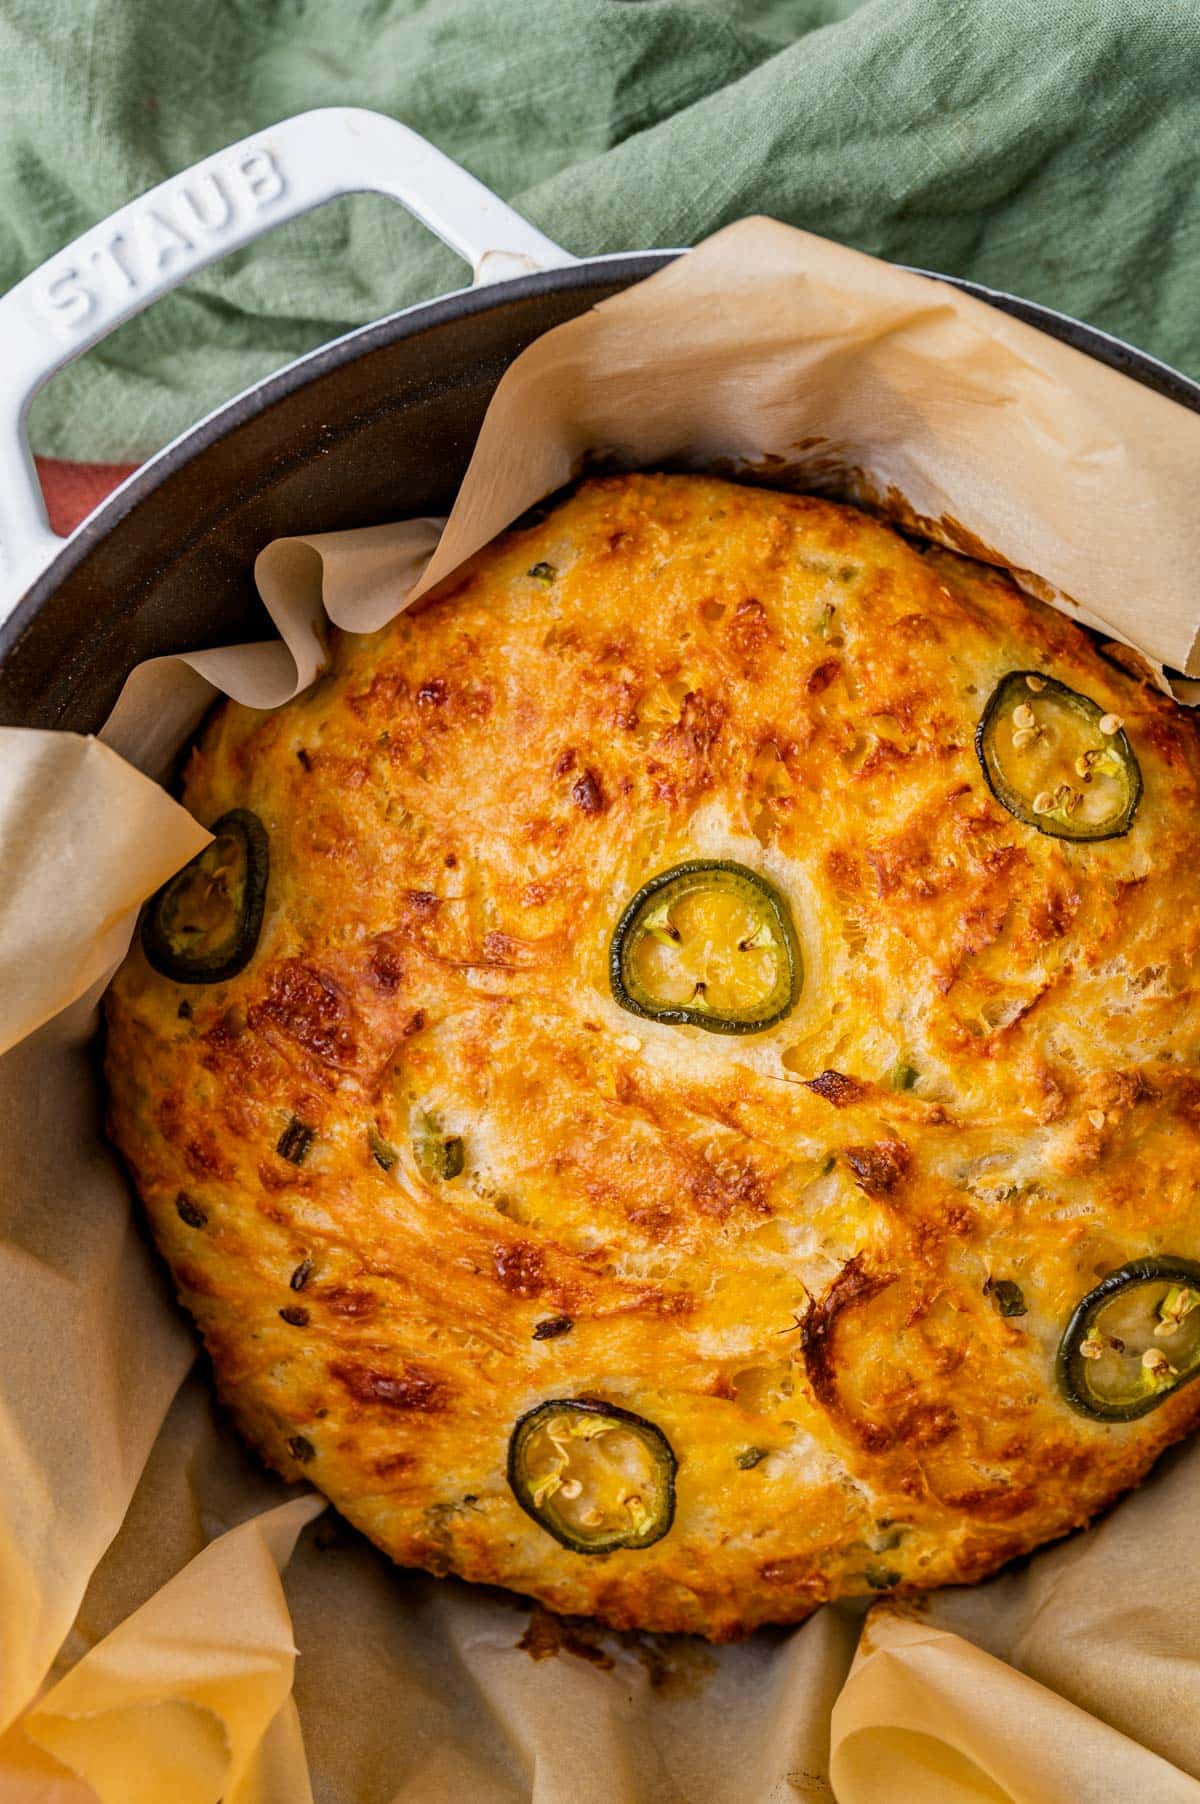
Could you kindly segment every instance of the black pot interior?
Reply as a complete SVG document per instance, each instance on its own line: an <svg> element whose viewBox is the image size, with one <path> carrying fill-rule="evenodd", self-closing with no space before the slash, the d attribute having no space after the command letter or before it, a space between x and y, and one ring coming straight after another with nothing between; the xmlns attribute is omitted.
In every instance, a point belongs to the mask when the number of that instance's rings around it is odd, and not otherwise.
<svg viewBox="0 0 1200 1804"><path fill-rule="evenodd" d="M468 291L411 310L326 347L230 404L157 459L85 524L0 630L0 723L93 732L103 723L129 670L149 656L271 635L272 629L254 590L251 567L260 548L281 534L335 530L449 510L494 388L510 362L536 337L656 270L674 253L642 253L531 277L496 290ZM1200 387L1127 346L1031 304L975 288L976 294L1200 412Z"/></svg>
<svg viewBox="0 0 1200 1804"><path fill-rule="evenodd" d="M532 276L496 291L469 291L422 306L337 341L239 398L165 452L91 518L0 629L0 724L97 731L133 666L150 656L269 636L275 632L253 588L252 566L259 549L279 535L335 530L449 510L467 466L488 402L507 365L534 339L660 267L669 257L649 254Z"/></svg>

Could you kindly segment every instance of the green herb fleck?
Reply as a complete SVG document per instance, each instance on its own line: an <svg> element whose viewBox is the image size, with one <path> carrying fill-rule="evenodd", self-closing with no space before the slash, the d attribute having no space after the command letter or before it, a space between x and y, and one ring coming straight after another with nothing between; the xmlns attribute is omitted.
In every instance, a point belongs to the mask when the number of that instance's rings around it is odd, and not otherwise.
<svg viewBox="0 0 1200 1804"><path fill-rule="evenodd" d="M755 1467L768 1456L770 1449L756 1446L748 1446L739 1450L735 1457L735 1466L741 1470L749 1470Z"/></svg>
<svg viewBox="0 0 1200 1804"><path fill-rule="evenodd" d="M397 1162L398 1154L395 1148L379 1134L375 1126L371 1125L368 1130L368 1138L371 1154L378 1165L386 1172L391 1170Z"/></svg>
<svg viewBox="0 0 1200 1804"><path fill-rule="evenodd" d="M276 1151L282 1158L298 1166L303 1163L315 1138L315 1130L300 1121L294 1115L281 1135L277 1144Z"/></svg>
<svg viewBox="0 0 1200 1804"><path fill-rule="evenodd" d="M549 585L555 581L557 574L556 568L547 562L538 562L527 572L530 578Z"/></svg>
<svg viewBox="0 0 1200 1804"><path fill-rule="evenodd" d="M315 1457L315 1449L311 1441L301 1434L290 1438L287 1443L288 1451L298 1463L307 1463Z"/></svg>
<svg viewBox="0 0 1200 1804"><path fill-rule="evenodd" d="M314 1261L309 1257L305 1257L297 1266L292 1273L289 1282L290 1287L294 1292L303 1289L314 1268Z"/></svg>
<svg viewBox="0 0 1200 1804"><path fill-rule="evenodd" d="M870 1563L865 1570L865 1576L868 1586L875 1590L890 1590L902 1582L902 1576L900 1572L877 1563Z"/></svg>
<svg viewBox="0 0 1200 1804"><path fill-rule="evenodd" d="M1005 1317L1017 1317L1027 1313L1027 1306L1021 1288L1014 1281L1005 1279L997 1280L989 1279L985 1285L985 1294L990 1294L1000 1314Z"/></svg>
<svg viewBox="0 0 1200 1804"><path fill-rule="evenodd" d="M892 1069L890 1075L890 1083L893 1091L906 1091L914 1087L920 1075L917 1069L912 1065L902 1061L897 1063Z"/></svg>
<svg viewBox="0 0 1200 1804"><path fill-rule="evenodd" d="M419 1118L413 1137L413 1154L419 1169L426 1178L448 1181L460 1175L464 1166L464 1143L460 1136L443 1136L437 1117L424 1112Z"/></svg>
<svg viewBox="0 0 1200 1804"><path fill-rule="evenodd" d="M832 1172L836 1163L836 1158L834 1154L830 1153L824 1159L820 1167L820 1175L825 1176Z"/></svg>
<svg viewBox="0 0 1200 1804"><path fill-rule="evenodd" d="M533 1340L544 1341L557 1338L570 1332L574 1327L573 1319L563 1316L541 1320L533 1328Z"/></svg>
<svg viewBox="0 0 1200 1804"><path fill-rule="evenodd" d="M207 1225L208 1217L206 1211L184 1192L180 1192L176 1199L176 1209L182 1221L191 1228L200 1229Z"/></svg>

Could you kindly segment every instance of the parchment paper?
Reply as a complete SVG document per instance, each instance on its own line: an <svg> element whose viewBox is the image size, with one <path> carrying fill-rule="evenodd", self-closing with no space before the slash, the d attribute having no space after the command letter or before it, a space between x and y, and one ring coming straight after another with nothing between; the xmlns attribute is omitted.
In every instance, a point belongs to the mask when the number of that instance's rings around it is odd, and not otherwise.
<svg viewBox="0 0 1200 1804"><path fill-rule="evenodd" d="M836 1797L844 1804L1200 1804L1200 1445L1170 1454L1152 1480L1094 1528L985 1585L916 1601L828 1607L796 1631L763 1632L735 1648L561 1626L515 1599L393 1569L309 1495L265 1474L213 1411L203 1374L184 1379L193 1344L134 1225L122 1181L103 1145L87 1048L97 997L145 897L204 840L202 832L155 783L216 692L275 707L320 671L328 620L357 631L378 627L585 462L714 468L862 499L997 563L1158 665L1196 670L1200 419L957 292L768 221L748 221L529 348L500 383L451 517L278 542L260 555L255 574L281 640L148 664L132 675L100 743L31 731L0 731L0 1050L0 1392L0 1804L523 1804L765 1804Z"/></svg>

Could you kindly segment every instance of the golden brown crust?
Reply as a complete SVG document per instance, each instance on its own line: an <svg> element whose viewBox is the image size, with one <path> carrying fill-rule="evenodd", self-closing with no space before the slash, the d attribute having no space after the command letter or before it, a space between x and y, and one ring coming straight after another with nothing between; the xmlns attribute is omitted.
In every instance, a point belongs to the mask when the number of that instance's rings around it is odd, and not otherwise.
<svg viewBox="0 0 1200 1804"><path fill-rule="evenodd" d="M204 823L240 806L263 818L273 858L262 940L247 970L221 986L180 989L132 953L109 994L111 1128L239 1422L281 1472L310 1479L397 1560L513 1587L565 1612L725 1638L897 1575L911 1587L974 1578L1082 1522L1133 1482L1200 1413L1200 1383L1134 1424L1103 1426L1071 1412L1054 1389L1053 1352L1071 1308L1105 1271L1147 1252L1200 1257L1200 1082L1196 1074L1200 750L1191 718L1099 655L1085 634L981 565L914 547L854 509L697 478L640 476L591 482L539 526L509 534L382 633L336 641L328 674L278 713L221 708L187 769L186 803ZM647 877L689 857L732 858L761 870L790 898L806 966L800 1003L777 1028L738 1040L632 1018L610 998L605 963L613 921ZM659 1424L679 1457L676 1524L652 1547L594 1558L571 1554L518 1508L504 1477L511 1425L546 1396L608 1397ZM987 791L971 739L1000 675L1040 667L1124 718L1146 786L1127 837L1076 846L1022 827ZM411 1154L411 1118L426 1108L465 1143L465 1171L449 1183L423 1177ZM275 1151L293 1115L317 1135L300 1167ZM1004 1277L1021 1285L1029 1313L1005 1319L984 1286ZM900 1062L920 1073L915 1089L890 1088ZM400 1154L384 1171L370 1134Z"/></svg>

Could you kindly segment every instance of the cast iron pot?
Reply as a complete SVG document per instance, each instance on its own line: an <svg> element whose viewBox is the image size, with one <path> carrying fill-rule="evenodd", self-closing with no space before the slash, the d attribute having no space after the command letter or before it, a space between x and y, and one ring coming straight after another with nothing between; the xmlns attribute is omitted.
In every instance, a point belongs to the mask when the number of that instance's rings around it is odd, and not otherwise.
<svg viewBox="0 0 1200 1804"><path fill-rule="evenodd" d="M505 368L537 336L656 271L681 251L653 251L575 260L417 135L386 117L350 108L306 113L223 151L130 204L23 281L0 304L0 723L93 732L101 726L130 668L149 656L271 634L250 577L255 554L278 534L320 532L449 510L488 403ZM473 266L475 286L401 312L340 338L237 397L171 444L122 485L65 541L51 533L23 430L29 400L57 369L206 263L334 196L367 189L398 199ZM1039 305L956 279L953 284L1200 412L1200 385L1118 340Z"/></svg>

